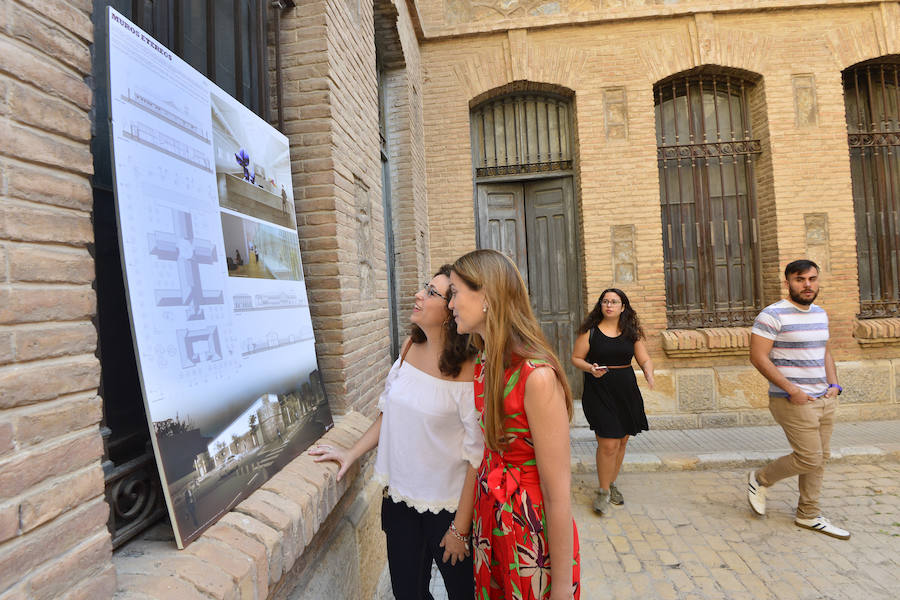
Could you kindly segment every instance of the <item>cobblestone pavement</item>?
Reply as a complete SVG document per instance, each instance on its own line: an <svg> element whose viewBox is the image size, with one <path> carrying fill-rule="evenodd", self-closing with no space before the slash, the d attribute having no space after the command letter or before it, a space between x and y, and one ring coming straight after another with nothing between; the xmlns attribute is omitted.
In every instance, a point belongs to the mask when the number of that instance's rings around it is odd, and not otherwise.
<svg viewBox="0 0 900 600"><path fill-rule="evenodd" d="M593 474L575 475L573 508L581 542L583 600L673 599L894 600L900 597L900 461L886 461L871 465L845 464L827 466L822 499L822 511L836 524L851 530L851 540L844 541L799 528L792 523L797 497L796 477L778 483L769 490L766 518L752 516L745 497L747 469L640 473L621 474L618 483L627 501L606 517L595 516L590 507L595 482ZM448 598L436 568L431 586L435 600Z"/></svg>
<svg viewBox="0 0 900 600"><path fill-rule="evenodd" d="M797 497L796 478L785 480L770 488L766 518L752 516L745 496L746 469L621 474L617 484L627 499L624 506L614 508L609 516L600 518L589 507L596 482L592 474L576 475L574 481L575 502L573 507L581 541L583 599L779 599L879 600L900 598L900 461L886 461L875 464L843 464L827 466L821 507L828 518L851 531L851 540L844 541L799 528L792 523Z"/></svg>

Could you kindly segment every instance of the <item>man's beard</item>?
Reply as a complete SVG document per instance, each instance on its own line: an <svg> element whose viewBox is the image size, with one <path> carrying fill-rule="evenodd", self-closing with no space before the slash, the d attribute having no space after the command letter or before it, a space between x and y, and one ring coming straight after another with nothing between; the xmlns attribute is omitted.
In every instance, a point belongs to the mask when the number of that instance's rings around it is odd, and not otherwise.
<svg viewBox="0 0 900 600"><path fill-rule="evenodd" d="M806 306L812 304L817 297L818 291L814 292L812 298L808 299L803 298L799 293L795 293L792 289L789 289L789 295L792 301L798 304Z"/></svg>

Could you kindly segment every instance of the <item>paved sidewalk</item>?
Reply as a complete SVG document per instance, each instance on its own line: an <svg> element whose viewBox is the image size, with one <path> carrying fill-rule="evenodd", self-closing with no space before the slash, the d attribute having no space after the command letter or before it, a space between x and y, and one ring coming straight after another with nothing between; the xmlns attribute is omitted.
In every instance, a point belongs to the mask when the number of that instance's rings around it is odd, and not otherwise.
<svg viewBox="0 0 900 600"><path fill-rule="evenodd" d="M791 451L781 427L765 426L683 430L654 430L643 432L630 440L623 465L623 472L717 469L758 466ZM900 420L888 421L838 422L832 435L830 464L876 462L886 459L900 459ZM596 473L595 453L597 442L588 428L573 428L572 433L572 473Z"/></svg>
<svg viewBox="0 0 900 600"><path fill-rule="evenodd" d="M627 498L624 507L614 507L609 517L598 517L589 507L596 484L594 455L597 443L589 429L578 427L572 429L573 511L579 530L582 556L583 600L665 599L892 600L900 597L900 440L900 421L839 422L834 431L822 495L823 512L835 523L851 531L851 540L843 541L798 528L792 523L798 494L796 477L780 482L770 489L767 517L754 517L746 504L746 470L791 451L780 427L772 426L687 430L657 430L644 432L631 440L618 484ZM431 588L435 600L448 598L435 566Z"/></svg>

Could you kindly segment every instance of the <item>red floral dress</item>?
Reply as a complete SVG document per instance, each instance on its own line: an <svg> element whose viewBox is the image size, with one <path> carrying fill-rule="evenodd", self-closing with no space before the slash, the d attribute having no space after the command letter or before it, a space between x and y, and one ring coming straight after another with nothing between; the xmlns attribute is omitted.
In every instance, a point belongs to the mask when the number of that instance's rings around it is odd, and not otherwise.
<svg viewBox="0 0 900 600"><path fill-rule="evenodd" d="M533 443L524 407L525 382L532 371L548 363L514 357L512 365L505 370L504 410L507 416L505 423L505 436L509 443L504 451L499 452L486 448L478 473L475 494L474 518L472 542L477 600L519 599L526 600L547 599L550 595L550 560L547 536L547 525ZM476 361L474 376L475 405L481 416L481 427L484 432L484 369L483 358L480 354ZM573 520L574 557L573 566L574 598L580 598L580 575L578 534Z"/></svg>

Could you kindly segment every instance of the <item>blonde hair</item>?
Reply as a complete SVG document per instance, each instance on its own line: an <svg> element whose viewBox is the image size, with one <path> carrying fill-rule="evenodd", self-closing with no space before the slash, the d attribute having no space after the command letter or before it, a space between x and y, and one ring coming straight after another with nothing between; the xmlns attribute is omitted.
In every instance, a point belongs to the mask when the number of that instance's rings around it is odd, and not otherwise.
<svg viewBox="0 0 900 600"><path fill-rule="evenodd" d="M532 310L525 284L515 264L506 256L494 250L480 249L461 256L452 266L452 270L473 290L483 290L487 304L485 318L484 337L473 333L470 339L478 349L484 352L485 373L484 384L484 420L486 445L493 450L500 450L504 445L504 423L506 416L503 407L505 381L504 374L510 354L514 352L525 359L545 360L553 369L563 389L569 421L573 413L572 393L559 360L544 337Z"/></svg>

